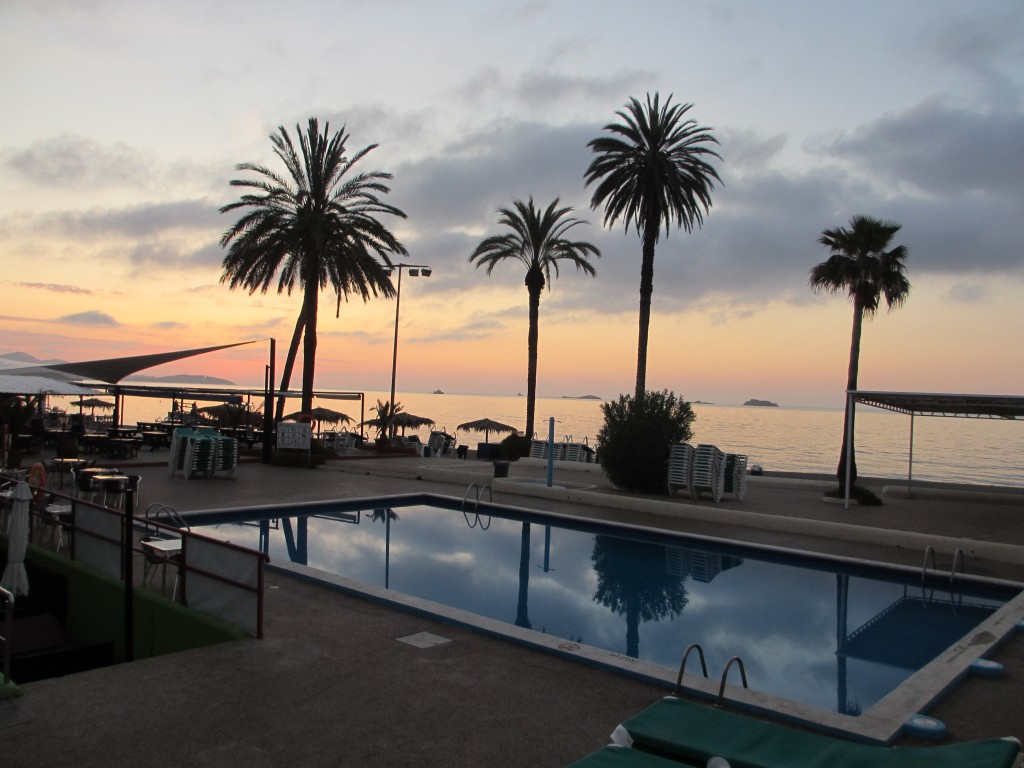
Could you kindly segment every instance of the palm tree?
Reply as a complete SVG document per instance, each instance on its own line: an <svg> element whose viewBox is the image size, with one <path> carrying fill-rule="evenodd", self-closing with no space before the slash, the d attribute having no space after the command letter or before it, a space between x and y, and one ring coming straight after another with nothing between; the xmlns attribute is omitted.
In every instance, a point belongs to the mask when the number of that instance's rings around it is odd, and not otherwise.
<svg viewBox="0 0 1024 768"><path fill-rule="evenodd" d="M606 125L604 129L610 134L592 140L587 144L597 155L585 173L585 185L597 184L590 203L593 210L603 204L605 210L604 225L623 219L627 233L631 222L642 240L638 356L635 398L640 399L646 390L646 371L655 248L663 225L667 236L672 223L688 232L701 225L711 206L711 192L719 176L708 160L712 157L722 159L708 144L718 143L708 128L684 117L693 104L671 105L671 94L662 107L657 92L653 98L648 93L646 106L634 98L617 114L623 122Z"/></svg>
<svg viewBox="0 0 1024 768"><path fill-rule="evenodd" d="M546 284L550 289L552 269L558 277L560 261L569 261L579 270L594 277L596 270L588 260L589 256L601 257L599 250L589 242L568 240L565 235L570 229L584 222L568 215L574 210L570 207L559 208L559 198L555 199L543 212L536 208L531 195L526 203L515 199L512 208L499 208L500 223L513 231L508 233L488 237L481 241L468 259L479 267L486 264L488 276L497 264L506 259L519 260L526 268L525 284L529 295L527 410L525 435L531 437L534 433L539 323L539 307L541 293Z"/></svg>
<svg viewBox="0 0 1024 768"><path fill-rule="evenodd" d="M858 215L851 218L849 229L838 227L824 231L817 241L830 250L830 257L810 271L809 284L813 290L835 293L845 290L853 303L853 325L846 391L856 391L858 384L859 357L864 315L875 315L883 295L889 310L901 306L908 296L911 286L905 272L906 246L899 245L890 249L890 243L902 226L896 222ZM840 489L845 493L847 453L853 458L853 417L846 408L841 451L837 472ZM855 457L850 464L851 485L857 478Z"/></svg>
<svg viewBox="0 0 1024 768"><path fill-rule="evenodd" d="M303 291L303 301L282 379L286 388L301 332L303 340L302 412L312 409L319 292L329 284L337 293L337 314L342 298L354 293L367 302L372 295L394 296L394 289L389 276L390 254L408 255L404 247L377 217L382 213L406 218L402 211L380 199L391 190L384 182L393 178L388 173L373 171L349 174L353 167L378 145L370 145L349 157L346 153L347 134L344 127L332 135L326 122L321 135L317 119L310 117L305 135L296 125L301 157L283 125L270 137L275 153L287 168L287 177L261 164L241 163L235 169L256 173L256 178L234 179L229 184L251 190L219 210L222 214L242 208L246 211L221 238L221 246L229 247L223 260L221 282L228 282L231 289L241 287L265 293L276 277L278 294L299 286Z"/></svg>

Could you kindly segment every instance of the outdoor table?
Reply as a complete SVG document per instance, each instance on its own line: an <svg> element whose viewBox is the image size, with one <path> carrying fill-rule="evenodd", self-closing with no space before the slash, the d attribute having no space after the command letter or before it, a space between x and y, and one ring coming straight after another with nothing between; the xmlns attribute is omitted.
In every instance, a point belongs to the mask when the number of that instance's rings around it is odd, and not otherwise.
<svg viewBox="0 0 1024 768"><path fill-rule="evenodd" d="M49 504L37 513L43 528L39 532L38 543L41 543L46 528L52 528L54 534L51 538L51 543L54 537L57 542L56 551L60 552L64 545L64 538L63 533L65 529L71 530L73 518L72 506L64 504Z"/></svg>
<svg viewBox="0 0 1024 768"><path fill-rule="evenodd" d="M102 433L85 433L80 436L79 440L83 451L90 451L97 452L107 439L106 435Z"/></svg>
<svg viewBox="0 0 1024 768"><path fill-rule="evenodd" d="M159 447L169 446L171 441L171 435L164 431L154 430L147 430L139 433L141 437L142 444L150 446L151 453Z"/></svg>
<svg viewBox="0 0 1024 768"><path fill-rule="evenodd" d="M159 538L142 539L140 543L147 560L150 564L162 566L161 594L166 593L166 570L168 565L175 564L180 566L176 559L182 554L182 542L181 538L176 537L167 539Z"/></svg>
<svg viewBox="0 0 1024 768"><path fill-rule="evenodd" d="M52 460L59 480L58 490L63 490L64 486L64 473L84 464L83 460L75 458L56 458Z"/></svg>
<svg viewBox="0 0 1024 768"><path fill-rule="evenodd" d="M117 458L130 458L136 453L137 445L137 440L133 437L112 437L107 439L107 452L109 456Z"/></svg>

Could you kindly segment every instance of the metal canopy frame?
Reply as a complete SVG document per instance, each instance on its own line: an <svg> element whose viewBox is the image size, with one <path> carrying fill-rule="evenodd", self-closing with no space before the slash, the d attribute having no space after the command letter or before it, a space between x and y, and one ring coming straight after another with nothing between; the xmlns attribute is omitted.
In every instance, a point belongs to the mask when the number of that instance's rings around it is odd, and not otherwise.
<svg viewBox="0 0 1024 768"><path fill-rule="evenodd" d="M856 402L878 408L910 415L910 427L907 488L909 494L912 489L914 426L914 416L1011 420L1024 420L1024 396L938 393L885 392L880 391L847 391L847 417L853 423ZM852 448L853 441L849 442L847 450L844 508L849 509Z"/></svg>

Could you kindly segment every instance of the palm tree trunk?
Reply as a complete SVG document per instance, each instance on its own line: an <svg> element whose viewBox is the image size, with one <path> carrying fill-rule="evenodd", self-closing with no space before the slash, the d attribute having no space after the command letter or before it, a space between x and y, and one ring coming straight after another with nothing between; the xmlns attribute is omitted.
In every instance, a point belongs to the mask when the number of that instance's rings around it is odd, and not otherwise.
<svg viewBox="0 0 1024 768"><path fill-rule="evenodd" d="M655 246L658 230L658 221L656 215L651 215L645 225L643 237L640 294L638 351L635 398L640 400L646 391L646 377L647 355L653 286L653 273Z"/></svg>
<svg viewBox="0 0 1024 768"><path fill-rule="evenodd" d="M840 457L837 472L840 490L845 492L848 445L850 457L850 479L851 485L855 483L857 478L856 460L854 450L854 417L844 400L844 426ZM858 385L859 363L859 353L861 342L863 319L863 306L855 300L849 365L848 370L847 391L855 391Z"/></svg>
<svg viewBox="0 0 1024 768"><path fill-rule="evenodd" d="M538 359L539 319L539 309L540 295L544 285L543 273L540 273L539 285L535 277L531 281L532 271L527 276L527 285L529 293L528 365L527 398L527 409L525 435L532 439L534 433Z"/></svg>
<svg viewBox="0 0 1024 768"><path fill-rule="evenodd" d="M288 389L305 323L304 313L301 309L296 322L282 374L280 389L286 392ZM285 406L287 398L282 396L277 399L276 421L281 421L284 416Z"/></svg>
<svg viewBox="0 0 1024 768"><path fill-rule="evenodd" d="M303 307L303 313L305 324L303 354L304 352L302 380L301 412L306 413L311 412L313 399L315 362L317 342L317 318L319 287L319 281L314 278L306 280Z"/></svg>

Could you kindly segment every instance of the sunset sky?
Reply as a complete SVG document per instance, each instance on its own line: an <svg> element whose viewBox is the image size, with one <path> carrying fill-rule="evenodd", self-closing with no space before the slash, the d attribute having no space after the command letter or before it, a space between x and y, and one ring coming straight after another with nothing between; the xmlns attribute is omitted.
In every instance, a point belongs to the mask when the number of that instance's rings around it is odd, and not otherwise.
<svg viewBox="0 0 1024 768"><path fill-rule="evenodd" d="M832 3L692 1L432 2L341 0L290 3L120 0L7 0L0 5L0 266L0 354L20 350L41 359L84 360L276 337L283 358L302 297L233 292L220 283L221 235L233 220L217 210L237 196L228 184L239 162L275 164L268 135L314 116L349 131L352 150L379 143L360 167L394 174L389 200L409 216L389 223L410 251L410 262L433 266L432 278L403 278L398 390L510 394L526 390L527 297L521 264L500 265L490 277L467 262L477 241L499 230L495 208L532 195L543 206L556 197L590 223L571 232L601 248L596 279L566 269L541 300L539 395L631 392L635 378L640 242L634 230L605 229L582 180L592 155L586 145L630 98L656 92L695 104L689 114L719 138L721 184L702 230L663 235L656 254L647 386L722 404L760 397L788 405L840 405L846 377L852 309L846 297L813 294L807 272L828 255L816 238L860 213L900 221L913 290L905 306L865 324L860 373L861 389L1019 394L1023 380L1024 5L1017 0ZM323 388L385 390L390 386L395 301L344 304L335 319L333 294L322 296L316 385ZM267 348L262 344L153 369L152 374L201 373L261 385Z"/></svg>

